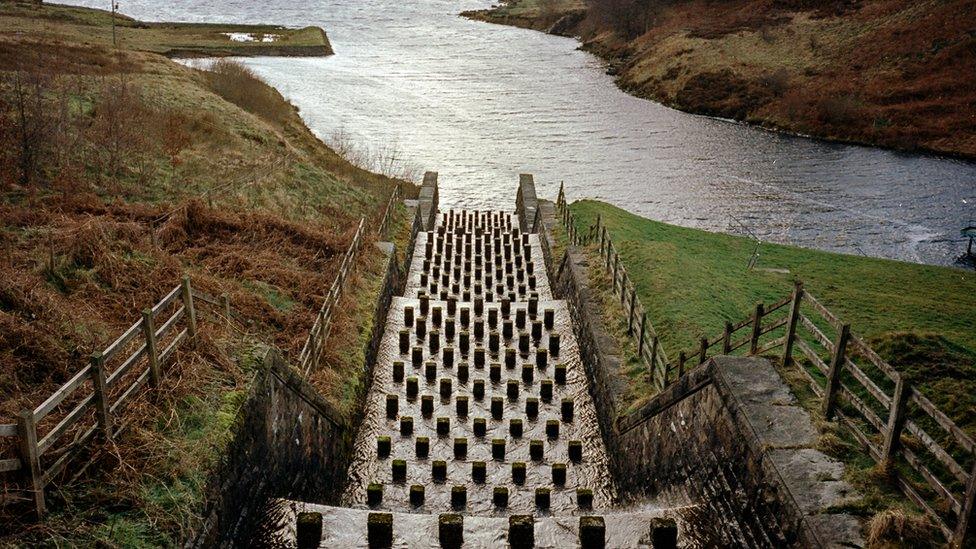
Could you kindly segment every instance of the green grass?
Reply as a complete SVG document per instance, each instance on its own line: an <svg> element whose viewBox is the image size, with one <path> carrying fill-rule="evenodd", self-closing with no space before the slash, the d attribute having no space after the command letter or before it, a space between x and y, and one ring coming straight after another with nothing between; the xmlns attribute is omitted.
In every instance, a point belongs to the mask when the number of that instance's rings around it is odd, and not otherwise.
<svg viewBox="0 0 976 549"><path fill-rule="evenodd" d="M962 270L838 254L773 244L761 244L756 268L747 268L756 242L747 238L673 226L640 217L604 203L586 200L571 205L579 231L586 231L601 216L669 357L673 360L681 350L693 350L701 334L713 337L721 333L725 323L746 319L759 300L768 304L788 296L796 280L861 336L915 387L969 434L976 434L976 325L976 274ZM847 464L846 478L862 494L844 510L867 519L884 512L905 512L927 523L897 489L889 473L866 454L850 432L822 419L819 398L812 391L805 376L796 368L776 365L803 407L810 411L820 431L820 449ZM654 393L631 352L634 344L627 336L619 302L610 292L609 278L599 266L590 273L591 283L603 305L604 323L623 351L624 373L631 381L622 412L635 407ZM911 417L937 439L967 469L973 461L928 419L917 415ZM956 494L964 489L910 438L906 441ZM937 499L921 478L902 463L896 461L895 468L933 502ZM849 375L842 375L842 381L886 419L888 411L879 408ZM893 384L869 365L860 365L890 396ZM585 247L593 265L599 265L597 243ZM557 224L556 239L561 241L563 232Z"/></svg>
<svg viewBox="0 0 976 549"><path fill-rule="evenodd" d="M308 51L320 50L320 55L331 55L331 46L324 31L319 26L294 29L271 25L177 23L144 23L121 14L115 14L115 36L118 43L126 48L164 54L178 52L202 55L287 55L294 52L293 48L304 48ZM29 3L7 2L0 5L0 26L5 32L34 34L40 37L58 37L83 41L92 44L109 46L113 44L112 15L109 11L46 3L39 5ZM247 33L254 37L253 41L242 42L231 40L228 33ZM261 42L265 36L273 37L273 42Z"/></svg>
<svg viewBox="0 0 976 549"><path fill-rule="evenodd" d="M601 215L620 254L666 345L674 349L694 347L698 336L720 334L725 321L736 321L746 317L758 301L773 302L789 294L795 280L802 280L806 289L852 327L853 331L867 337L905 331L938 333L950 342L973 352L976 348L976 273L954 269L817 251L763 242L756 270L746 269L756 243L752 239L674 226L639 217L618 208L595 201L579 201L571 205L581 229L588 227ZM762 269L789 269L787 274Z"/></svg>
<svg viewBox="0 0 976 549"><path fill-rule="evenodd" d="M843 321L851 324L853 332L867 339L894 366L907 374L931 400L968 425L966 410L976 405L972 382L976 372L976 274L964 270L839 254L766 243L761 245L756 269L747 268L756 243L751 239L675 226L643 218L604 203L586 200L571 205L580 230L586 230L600 215L626 267L670 358L682 350L694 349L700 336L714 337L722 332L725 321L737 322L747 317L758 302L772 303L788 295L796 280ZM595 244L588 251L596 256Z"/></svg>

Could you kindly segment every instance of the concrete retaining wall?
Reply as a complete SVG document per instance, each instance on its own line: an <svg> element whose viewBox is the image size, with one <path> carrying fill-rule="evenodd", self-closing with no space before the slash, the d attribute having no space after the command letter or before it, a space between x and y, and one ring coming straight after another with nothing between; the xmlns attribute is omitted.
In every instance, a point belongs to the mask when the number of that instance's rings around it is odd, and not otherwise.
<svg viewBox="0 0 976 549"><path fill-rule="evenodd" d="M250 539L251 528L258 526L255 518L268 498L282 496L327 503L337 496L343 482L353 439L348 422L343 418L303 380L297 371L286 364L278 352L271 350L265 357L249 398L237 419L234 437L208 487L204 523L187 547L235 546L237 541Z"/></svg>
<svg viewBox="0 0 976 549"><path fill-rule="evenodd" d="M841 478L845 467L815 449L817 434L808 414L802 410L771 364L763 358L717 357L691 371L640 410L618 422L618 444L619 488L631 497L664 497L701 504L694 514L691 534L707 545L746 545L752 547L800 546L804 547L861 546L858 522L850 515L830 513L830 508L855 495L852 488Z"/></svg>

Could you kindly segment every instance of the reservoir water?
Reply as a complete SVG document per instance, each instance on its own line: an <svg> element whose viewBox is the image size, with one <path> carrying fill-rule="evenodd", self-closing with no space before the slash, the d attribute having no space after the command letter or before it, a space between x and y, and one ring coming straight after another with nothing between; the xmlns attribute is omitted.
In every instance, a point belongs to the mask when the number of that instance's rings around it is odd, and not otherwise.
<svg viewBox="0 0 976 549"><path fill-rule="evenodd" d="M121 0L121 12L145 20L208 21L323 26L337 54L327 58L253 58L244 61L297 105L309 126L323 139L340 130L353 142L372 150L396 148L404 163L440 173L441 207L509 208L518 172L534 173L540 196L554 198L561 180L565 182L569 198L595 197L651 218L696 228L756 235L761 239L847 253L949 265L966 249L958 231L976 217L976 163L823 142L764 131L733 122L692 115L630 96L617 89L598 58L579 50L577 41L526 30L471 21L456 15L464 10L488 7L489 0L298 0L291 2L262 2L239 0L183 0L179 2ZM106 9L108 1L74 0L80 4Z"/></svg>

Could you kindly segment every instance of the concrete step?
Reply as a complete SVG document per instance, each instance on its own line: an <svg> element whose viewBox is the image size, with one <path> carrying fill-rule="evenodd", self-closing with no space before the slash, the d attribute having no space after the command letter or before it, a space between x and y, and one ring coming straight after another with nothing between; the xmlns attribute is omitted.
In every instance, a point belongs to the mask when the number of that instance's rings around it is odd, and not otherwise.
<svg viewBox="0 0 976 549"><path fill-rule="evenodd" d="M441 514L391 513L309 504L279 499L273 505L268 529L260 544L287 547L353 548L360 547L430 548L447 547L482 548L519 547L556 548L662 548L676 547L680 528L669 512L657 509L646 509L606 514L578 516L545 516L519 515L504 517ZM299 519L312 527L302 526L303 545L298 541ZM321 515L321 530L315 527ZM300 517L304 512L313 514Z"/></svg>

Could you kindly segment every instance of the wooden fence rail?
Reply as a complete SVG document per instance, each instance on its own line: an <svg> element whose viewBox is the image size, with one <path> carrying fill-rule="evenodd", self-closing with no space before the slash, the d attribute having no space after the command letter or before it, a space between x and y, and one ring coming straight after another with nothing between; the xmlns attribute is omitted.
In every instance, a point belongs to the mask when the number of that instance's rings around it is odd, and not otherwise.
<svg viewBox="0 0 976 549"><path fill-rule="evenodd" d="M599 217L587 236L580 236L561 187L556 208L571 243L582 244L597 240L602 267L611 274L612 288L624 309L629 333L635 340L639 355L650 367L650 376L660 388L682 376L688 367L705 362L710 356L735 354L762 355L778 349L781 362L802 371L821 403L821 410L827 419L839 419L877 463L890 467L903 493L931 517L954 548L973 542L968 536L976 497L976 442L915 388L846 324L797 282L791 294L771 304L758 303L749 316L737 322L726 322L723 332L711 338L702 335L696 348L680 351L673 362L668 360L607 230Z"/></svg>
<svg viewBox="0 0 976 549"><path fill-rule="evenodd" d="M337 276L329 290L306 340L305 344L299 356L298 366L303 375L307 378L312 370L318 367L326 341L329 336L334 310L342 294L350 271L361 246L365 229L365 219L363 218L358 225L357 230L340 266Z"/></svg>
<svg viewBox="0 0 976 549"><path fill-rule="evenodd" d="M69 464L94 440L110 441L126 427L129 420L122 413L147 384L154 390L165 373L164 367L183 343L194 338L198 332L196 300L218 305L222 314L229 315L229 304L226 295L214 298L192 287L188 276L183 281L151 308L143 311L142 316L106 348L91 355L88 364L33 409L25 409L19 415L15 424L0 424L0 438L15 439L17 457L0 458L0 473L21 472L25 481L27 497L8 494L8 500L29 499L37 516L43 516L46 511L45 490L48 484L68 471ZM73 474L78 475L87 467L87 463Z"/></svg>
<svg viewBox="0 0 976 549"><path fill-rule="evenodd" d="M377 230L377 234L382 238L387 238L392 220L396 210L396 206L402 196L401 184L398 183L391 194L387 204L382 218Z"/></svg>

